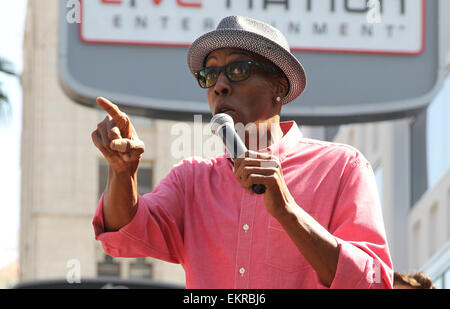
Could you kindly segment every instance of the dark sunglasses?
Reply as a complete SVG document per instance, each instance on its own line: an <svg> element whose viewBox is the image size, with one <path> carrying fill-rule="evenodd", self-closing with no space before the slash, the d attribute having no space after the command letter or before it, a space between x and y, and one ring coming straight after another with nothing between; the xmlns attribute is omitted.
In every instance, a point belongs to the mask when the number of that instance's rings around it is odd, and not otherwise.
<svg viewBox="0 0 450 309"><path fill-rule="evenodd" d="M280 74L273 68L269 66L250 60L245 61L239 61L230 63L223 66L217 67L207 67L200 70L194 74L198 81L200 87L204 88L208 88L213 87L216 83L221 72L223 71L225 75L230 81L235 82L243 81L247 79L251 74L251 69L254 65L267 72L278 75Z"/></svg>

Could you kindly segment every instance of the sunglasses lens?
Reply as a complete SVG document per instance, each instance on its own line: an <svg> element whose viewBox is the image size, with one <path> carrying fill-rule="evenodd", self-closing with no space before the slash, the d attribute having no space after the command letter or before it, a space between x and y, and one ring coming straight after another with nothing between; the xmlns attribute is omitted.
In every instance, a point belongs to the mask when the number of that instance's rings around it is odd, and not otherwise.
<svg viewBox="0 0 450 309"><path fill-rule="evenodd" d="M197 76L200 86L204 88L207 88L211 87L216 83L218 75L217 69L213 68L204 68L198 72Z"/></svg>
<svg viewBox="0 0 450 309"><path fill-rule="evenodd" d="M227 66L226 69L226 73L228 78L233 81L240 81L244 80L249 77L250 73L250 64L247 62L235 62L237 63L232 63Z"/></svg>
<svg viewBox="0 0 450 309"><path fill-rule="evenodd" d="M226 76L232 81L236 82L245 80L249 77L251 64L246 61L242 62L237 62L231 63L223 67L213 67L205 68L199 71L196 75L199 83L202 88L209 88L215 85L222 68L224 68Z"/></svg>

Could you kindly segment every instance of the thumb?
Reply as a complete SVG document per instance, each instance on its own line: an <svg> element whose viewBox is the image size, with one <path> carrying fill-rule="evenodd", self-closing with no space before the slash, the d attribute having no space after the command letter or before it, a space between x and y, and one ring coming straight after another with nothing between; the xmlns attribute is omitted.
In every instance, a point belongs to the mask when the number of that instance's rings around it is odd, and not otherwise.
<svg viewBox="0 0 450 309"><path fill-rule="evenodd" d="M115 151L122 152L124 153L133 150L139 150L144 153L144 147L145 147L143 142L139 140L135 140L123 138L124 139L116 139L110 142L110 148Z"/></svg>

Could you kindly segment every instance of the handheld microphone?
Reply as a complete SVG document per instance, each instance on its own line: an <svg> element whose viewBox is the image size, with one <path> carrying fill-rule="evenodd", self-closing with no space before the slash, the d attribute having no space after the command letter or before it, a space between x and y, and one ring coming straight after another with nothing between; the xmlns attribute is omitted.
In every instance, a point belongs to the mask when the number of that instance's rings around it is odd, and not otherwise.
<svg viewBox="0 0 450 309"><path fill-rule="evenodd" d="M212 133L219 136L222 140L226 148L231 155L233 159L235 159L244 156L247 151L247 149L245 145L237 133L234 128L234 122L231 116L227 114L223 113L216 114L211 120L210 123ZM256 194L264 194L265 190L265 186L261 184L255 184L251 187Z"/></svg>

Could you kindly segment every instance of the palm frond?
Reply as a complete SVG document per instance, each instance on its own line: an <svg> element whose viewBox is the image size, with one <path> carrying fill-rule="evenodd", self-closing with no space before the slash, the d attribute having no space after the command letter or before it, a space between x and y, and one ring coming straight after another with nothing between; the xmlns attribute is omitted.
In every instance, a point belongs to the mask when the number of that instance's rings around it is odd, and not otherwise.
<svg viewBox="0 0 450 309"><path fill-rule="evenodd" d="M0 58L0 72L10 75L18 76L16 75L18 75L16 71L15 70L14 65L9 61L1 57Z"/></svg>
<svg viewBox="0 0 450 309"><path fill-rule="evenodd" d="M0 85L0 126L8 125L10 123L11 119L11 105L8 97L6 93L1 90L1 83Z"/></svg>
<svg viewBox="0 0 450 309"><path fill-rule="evenodd" d="M9 101L7 95L1 91L1 89L0 90L0 101ZM1 87L1 83L0 86Z"/></svg>
<svg viewBox="0 0 450 309"><path fill-rule="evenodd" d="M9 121L11 114L11 107L9 98L6 92L4 91L2 83L0 81L0 124L10 123L9 122ZM0 58L0 72L10 75L16 76L16 73L14 72L12 64L8 61L2 58Z"/></svg>

